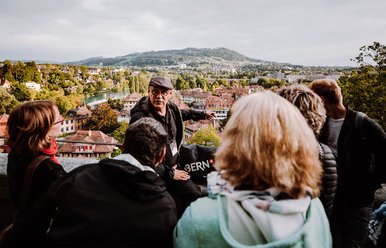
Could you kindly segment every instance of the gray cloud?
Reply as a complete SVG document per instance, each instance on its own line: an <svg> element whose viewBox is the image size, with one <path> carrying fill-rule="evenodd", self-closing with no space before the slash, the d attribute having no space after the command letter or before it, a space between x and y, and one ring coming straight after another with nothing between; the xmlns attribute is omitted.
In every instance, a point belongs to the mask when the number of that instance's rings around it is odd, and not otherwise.
<svg viewBox="0 0 386 248"><path fill-rule="evenodd" d="M230 0L148 0L144 1L110 0L1 0L0 5L0 60L9 59L26 59L60 61L73 61L95 56L110 57L151 50L180 49L188 47L226 47L237 51L247 56L259 59L307 65L354 65L349 60L357 54L360 47L376 41L386 44L386 14L386 1L382 0L312 0L242 0L238 1Z"/></svg>

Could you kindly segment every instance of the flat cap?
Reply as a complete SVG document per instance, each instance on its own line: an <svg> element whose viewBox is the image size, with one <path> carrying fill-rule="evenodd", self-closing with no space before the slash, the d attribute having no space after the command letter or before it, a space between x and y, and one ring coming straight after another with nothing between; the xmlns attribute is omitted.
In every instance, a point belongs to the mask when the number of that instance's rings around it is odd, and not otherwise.
<svg viewBox="0 0 386 248"><path fill-rule="evenodd" d="M170 90L174 88L172 84L170 79L166 77L158 76L151 78L150 83L149 81L149 86L151 86L162 87Z"/></svg>

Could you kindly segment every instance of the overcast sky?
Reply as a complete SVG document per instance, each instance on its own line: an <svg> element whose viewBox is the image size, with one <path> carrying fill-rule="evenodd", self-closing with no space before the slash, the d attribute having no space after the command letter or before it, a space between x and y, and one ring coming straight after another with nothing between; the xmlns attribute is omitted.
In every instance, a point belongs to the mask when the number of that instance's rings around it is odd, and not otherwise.
<svg viewBox="0 0 386 248"><path fill-rule="evenodd" d="M252 58L303 65L356 65L349 60L357 55L361 46L371 44L376 41L386 44L386 0L208 0L28 0L0 0L0 59L54 61L60 62L75 61L97 56L112 57L153 50L180 49L188 47L207 48L226 47Z"/></svg>

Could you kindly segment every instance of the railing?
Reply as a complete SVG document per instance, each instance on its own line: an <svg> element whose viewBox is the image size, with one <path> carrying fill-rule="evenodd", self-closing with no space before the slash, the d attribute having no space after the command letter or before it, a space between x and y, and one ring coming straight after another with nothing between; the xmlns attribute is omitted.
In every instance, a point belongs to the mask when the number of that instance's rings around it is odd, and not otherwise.
<svg viewBox="0 0 386 248"><path fill-rule="evenodd" d="M118 146L122 146L122 144L120 143L114 143L98 142L84 141L68 140L63 140L57 139L55 140L59 143L72 143L87 144L104 145Z"/></svg>
<svg viewBox="0 0 386 248"><path fill-rule="evenodd" d="M122 143L115 143L99 142L87 141L69 140L56 139L56 142L61 143L73 143L84 144L101 145L121 146L122 146ZM0 136L0 139L2 139L6 140L9 137L4 136ZM7 146L5 141L5 144L2 146Z"/></svg>

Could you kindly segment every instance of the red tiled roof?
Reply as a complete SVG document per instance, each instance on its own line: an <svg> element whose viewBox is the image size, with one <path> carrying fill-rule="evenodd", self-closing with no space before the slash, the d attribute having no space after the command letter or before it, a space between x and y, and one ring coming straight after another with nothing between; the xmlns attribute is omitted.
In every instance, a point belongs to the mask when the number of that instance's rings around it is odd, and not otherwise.
<svg viewBox="0 0 386 248"><path fill-rule="evenodd" d="M77 115L84 115L82 116L87 115L91 115L91 111L85 106L82 106L78 108L77 111Z"/></svg>
<svg viewBox="0 0 386 248"><path fill-rule="evenodd" d="M6 125L7 121L8 121L9 115L7 114L2 114L0 117L0 127L2 125Z"/></svg>
<svg viewBox="0 0 386 248"><path fill-rule="evenodd" d="M108 136L102 132L100 131L96 131L78 130L74 135L68 136L64 140L79 141L94 142L113 143L115 144L119 142L113 138ZM111 145L93 145L93 148L92 153L112 153L115 146ZM61 153L72 153L74 150L74 144L72 143L64 143L64 145L60 148L58 152ZM85 146L88 144L84 144Z"/></svg>
<svg viewBox="0 0 386 248"><path fill-rule="evenodd" d="M139 101L142 97L142 95L138 93L131 93L133 94L128 94L123 100L123 102L134 102Z"/></svg>

